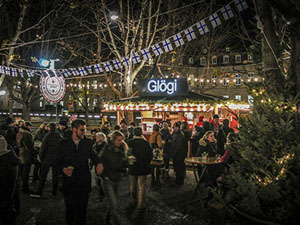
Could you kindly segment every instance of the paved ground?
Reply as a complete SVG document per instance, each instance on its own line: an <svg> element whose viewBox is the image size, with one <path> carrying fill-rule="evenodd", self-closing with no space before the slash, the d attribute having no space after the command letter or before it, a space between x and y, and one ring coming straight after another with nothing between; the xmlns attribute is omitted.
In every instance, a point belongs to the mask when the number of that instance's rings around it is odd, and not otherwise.
<svg viewBox="0 0 300 225"><path fill-rule="evenodd" d="M188 171L184 186L180 188L170 187L167 183L163 183L160 187L154 189L150 189L148 184L147 209L143 214L137 214L136 211L130 212L128 207L130 202L128 195L128 183L124 181L124 187L121 192L122 196L120 200L120 214L125 225L137 224L140 225L194 225L204 225L208 224L208 217L209 213L200 200L197 205L192 207L188 214L183 214L184 209L191 192L196 186L193 175L191 171ZM61 225L65 224L64 217L64 204L63 197L61 193L55 198L53 199L49 197L51 183L51 179L47 184L45 190L43 199L33 199L26 195L21 194L21 213L17 220L17 225ZM92 190L88 207L88 214L87 225L103 225L106 211L106 201L98 195L98 190L95 184ZM172 181L172 179L168 181L168 183Z"/></svg>

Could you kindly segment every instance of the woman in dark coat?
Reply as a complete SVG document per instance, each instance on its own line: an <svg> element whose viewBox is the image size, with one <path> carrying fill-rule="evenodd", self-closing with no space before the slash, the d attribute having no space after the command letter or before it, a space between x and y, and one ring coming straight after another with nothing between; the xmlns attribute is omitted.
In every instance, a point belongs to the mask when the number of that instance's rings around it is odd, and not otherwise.
<svg viewBox="0 0 300 225"><path fill-rule="evenodd" d="M167 122L164 122L163 125L162 129L160 131L163 142L163 150L164 166L164 170L162 176L164 178L168 179L169 177L169 165L171 157L171 142L172 138L171 134L169 130L169 127Z"/></svg>

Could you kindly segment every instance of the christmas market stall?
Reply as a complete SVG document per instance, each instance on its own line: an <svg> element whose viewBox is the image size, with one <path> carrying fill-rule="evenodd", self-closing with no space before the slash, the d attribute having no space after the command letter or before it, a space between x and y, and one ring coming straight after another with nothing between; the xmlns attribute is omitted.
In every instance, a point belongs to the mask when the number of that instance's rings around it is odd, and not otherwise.
<svg viewBox="0 0 300 225"><path fill-rule="evenodd" d="M152 132L153 124L158 124L164 121L166 121L171 124L177 121L187 121L192 129L199 121L211 121L214 115L219 115L220 121L226 118L230 120L230 126L235 128L238 124L234 119L240 112L249 112L251 108L249 104L244 104L240 102L230 102L216 96L194 93L196 92L189 91L187 79L182 78L178 79L159 79L154 78L150 79L146 79L139 83L139 95L131 98L124 98L119 100L107 102L104 105L104 114L115 112L118 124L126 116L130 121L134 121L143 128L144 133Z"/></svg>

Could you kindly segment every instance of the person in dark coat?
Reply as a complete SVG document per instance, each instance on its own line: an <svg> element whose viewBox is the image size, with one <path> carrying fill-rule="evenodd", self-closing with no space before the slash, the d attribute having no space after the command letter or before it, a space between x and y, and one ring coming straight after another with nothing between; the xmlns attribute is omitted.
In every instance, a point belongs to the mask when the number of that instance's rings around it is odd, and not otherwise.
<svg viewBox="0 0 300 225"><path fill-rule="evenodd" d="M6 140L8 145L15 150L16 154L17 152L17 147L16 138L17 130L13 119L9 117L7 118L6 118L4 127L5 131L5 132L4 136Z"/></svg>
<svg viewBox="0 0 300 225"><path fill-rule="evenodd" d="M160 131L163 143L163 154L164 164L164 168L162 176L163 178L167 179L170 177L169 174L169 167L171 156L171 142L172 138L169 130L169 126L167 122L164 122L163 125L162 129Z"/></svg>
<svg viewBox="0 0 300 225"><path fill-rule="evenodd" d="M56 129L56 124L54 123L50 123L49 125L50 131L45 136L42 142L41 149L40 157L41 161L41 169L39 185L36 194L31 195L31 197L33 197L40 198L43 193L44 186L47 179L48 171L49 173L50 167L52 170L52 196L56 196L58 187L58 177L59 175L57 161L57 156L58 152L59 144L62 140L63 139L59 132Z"/></svg>
<svg viewBox="0 0 300 225"><path fill-rule="evenodd" d="M204 130L203 128L199 126L195 126L196 133L191 137L191 152L192 156L196 156L198 150L199 144L200 139L202 138L204 134Z"/></svg>
<svg viewBox="0 0 300 225"><path fill-rule="evenodd" d="M84 138L86 130L86 126L84 121L78 119L73 121L71 125L72 129L72 137L64 140L60 142L58 150L58 166L59 172L63 172L63 192L65 200L66 210L66 219L67 225L79 224L84 225L86 222L86 216L89 194L91 190L91 175L89 167L89 158L96 166L96 172L99 174L102 168L99 163L99 158L96 153L92 149L92 145L90 140Z"/></svg>
<svg viewBox="0 0 300 225"><path fill-rule="evenodd" d="M24 126L20 128L18 133L16 137L17 144L19 149L19 156L21 163L22 183L22 190L24 194L28 194L30 193L29 186L29 176L31 168L32 163L34 159L37 155L37 151L34 149L33 136L31 132L32 126L32 124L28 121L26 121Z"/></svg>
<svg viewBox="0 0 300 225"><path fill-rule="evenodd" d="M217 136L217 150L218 154L222 155L226 152L224 150L224 145L226 144L226 140L229 133L234 133L234 131L233 129L229 127L229 121L228 119L224 119L223 121L223 125L221 126L220 127Z"/></svg>
<svg viewBox="0 0 300 225"><path fill-rule="evenodd" d="M106 222L110 222L108 221L111 220L113 225L118 225L122 224L122 222L117 209L118 209L117 205L119 196L118 195L118 191L120 188L122 183L121 181L128 178L127 167L128 169L128 160L127 155L128 147L124 140L124 135L119 131L114 131L111 135L110 139L106 148L101 152L100 157L100 161L103 167L103 171L101 174L102 186L106 197L107 197L109 204L108 208L108 212L106 216Z"/></svg>
<svg viewBox="0 0 300 225"><path fill-rule="evenodd" d="M132 199L138 203L138 208L143 208L145 203L147 175L151 174L151 166L150 164L153 157L152 149L151 149L150 145L146 139L142 135L142 128L136 127L134 130L134 135L133 139L127 141L129 149L128 154L129 161L130 159L129 171L130 191ZM137 185L138 187L138 194L137 191Z"/></svg>
<svg viewBox="0 0 300 225"><path fill-rule="evenodd" d="M0 135L0 194L1 192L0 199L0 224L5 225L15 225L16 219L19 209L19 197L17 187L18 172L19 160L13 150L7 150L7 143L4 137Z"/></svg>
<svg viewBox="0 0 300 225"><path fill-rule="evenodd" d="M109 135L110 131L110 125L109 121L105 121L101 129L101 132L105 134L107 137Z"/></svg>
<svg viewBox="0 0 300 225"><path fill-rule="evenodd" d="M187 155L186 140L186 138L184 134L180 129L180 125L177 121L173 126L173 130L172 137L171 146L173 162L174 170L176 173L176 178L175 185L177 186L181 186L185 183L184 182L185 162L184 161Z"/></svg>
<svg viewBox="0 0 300 225"><path fill-rule="evenodd" d="M62 120L62 121L59 122L58 127L59 129L58 130L63 138L68 139L70 139L71 138L73 133L72 132L68 127L68 125L67 121Z"/></svg>

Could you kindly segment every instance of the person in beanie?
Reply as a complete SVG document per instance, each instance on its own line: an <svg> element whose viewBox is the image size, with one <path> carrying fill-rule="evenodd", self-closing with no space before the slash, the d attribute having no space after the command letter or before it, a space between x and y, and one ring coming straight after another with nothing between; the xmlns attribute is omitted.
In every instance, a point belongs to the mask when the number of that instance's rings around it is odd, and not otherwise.
<svg viewBox="0 0 300 225"><path fill-rule="evenodd" d="M131 198L136 202L137 200L137 205L139 209L142 209L145 205L146 187L147 175L151 174L151 165L150 165L153 155L152 150L149 144L142 135L142 128L136 127L134 130L134 135L132 139L127 142L129 147L128 156L129 160L131 160L129 164L129 174L130 188Z"/></svg>
<svg viewBox="0 0 300 225"><path fill-rule="evenodd" d="M17 144L19 149L19 157L21 162L22 178L22 190L24 194L29 194L30 190L29 189L29 176L31 168L32 163L38 152L34 149L33 136L31 132L32 124L28 121L26 121L24 126L21 127L16 137Z"/></svg>
<svg viewBox="0 0 300 225"><path fill-rule="evenodd" d="M96 172L101 173L103 169L99 164L99 159L96 153L92 149L92 144L90 140L85 138L86 126L84 121L78 119L73 121L71 125L72 129L72 136L60 142L58 150L58 170L63 173L63 192L65 200L66 212L66 219L67 225L86 225L86 217L89 194L91 190L91 175L89 167L89 158L96 166Z"/></svg>
<svg viewBox="0 0 300 225"><path fill-rule="evenodd" d="M57 153L59 146L59 144L62 140L63 139L59 132L56 129L56 124L54 123L50 123L49 126L50 130L45 136L42 142L40 155L41 163L41 168L40 179L37 192L30 197L34 197L39 198L42 196L45 183L47 179L48 171L49 173L50 167L52 170L52 196L56 196L58 187L58 178L59 172L58 174L57 157Z"/></svg>
<svg viewBox="0 0 300 225"><path fill-rule="evenodd" d="M67 139L71 138L72 134L72 131L68 128L68 124L67 121L62 120L62 121L59 122L58 127L59 129L58 130L62 137L66 139Z"/></svg>

